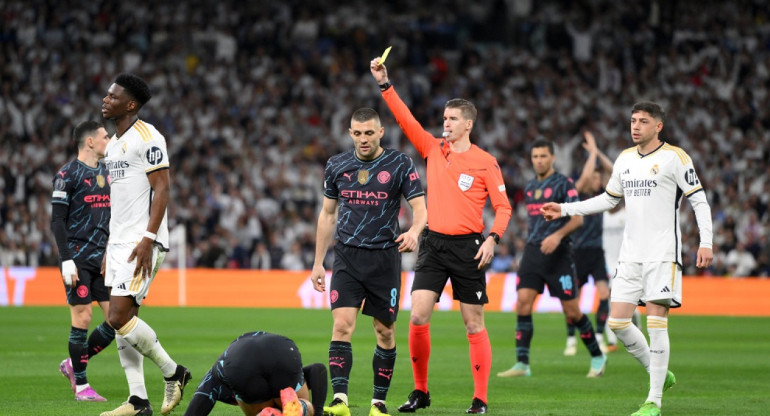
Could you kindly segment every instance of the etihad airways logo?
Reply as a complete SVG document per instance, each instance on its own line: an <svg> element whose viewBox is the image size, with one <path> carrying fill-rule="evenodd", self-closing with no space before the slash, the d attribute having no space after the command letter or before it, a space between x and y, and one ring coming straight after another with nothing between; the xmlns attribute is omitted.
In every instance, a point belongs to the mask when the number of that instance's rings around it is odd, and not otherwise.
<svg viewBox="0 0 770 416"><path fill-rule="evenodd" d="M380 200L383 199L387 199L389 193L382 191L374 192L370 191L350 190L342 190L340 195L344 198L365 199L376 199Z"/></svg>
<svg viewBox="0 0 770 416"><path fill-rule="evenodd" d="M340 190L341 197L346 198L351 205L366 205L379 206L382 200L386 200L388 197L388 193L383 191L376 191L378 192L371 191L349 190Z"/></svg>

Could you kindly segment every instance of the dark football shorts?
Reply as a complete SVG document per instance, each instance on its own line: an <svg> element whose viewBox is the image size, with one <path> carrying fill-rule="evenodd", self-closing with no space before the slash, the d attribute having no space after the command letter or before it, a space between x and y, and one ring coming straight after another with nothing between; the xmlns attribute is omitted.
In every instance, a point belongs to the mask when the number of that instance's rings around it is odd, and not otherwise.
<svg viewBox="0 0 770 416"><path fill-rule="evenodd" d="M572 256L571 245L563 243L552 253L548 255L544 254L540 251L540 244L526 244L518 275L517 289L528 288L533 289L542 294L546 284L551 296L564 300L570 300L576 298L578 289L575 269Z"/></svg>
<svg viewBox="0 0 770 416"><path fill-rule="evenodd" d="M485 238L480 234L456 235L448 235L426 230L421 237L419 253L415 269L415 275L411 291L420 290L430 290L440 295L445 287L447 279L450 279L453 291L453 298L467 304L484 304L488 303L486 288L486 274L485 269L478 270L479 259L474 259Z"/></svg>
<svg viewBox="0 0 770 416"><path fill-rule="evenodd" d="M396 321L399 308L401 285L401 258L397 246L386 249L367 249L348 246L337 241L334 248L335 257L333 267L333 273L330 285L330 298L331 308L348 307L361 308L363 302L362 313L387 323Z"/></svg>
<svg viewBox="0 0 770 416"><path fill-rule="evenodd" d="M231 343L215 364L212 372L220 372L221 381L228 386L235 395L236 399L249 404L256 404L280 397L280 390L289 387L298 390L305 383L301 357L299 350L293 341L287 337L275 334L260 332L244 334Z"/></svg>
<svg viewBox="0 0 770 416"><path fill-rule="evenodd" d="M589 275L593 276L594 282L603 281L607 282L609 279L604 254L604 250L600 247L588 248L575 249L575 264L579 286L580 288L587 283Z"/></svg>
<svg viewBox="0 0 770 416"><path fill-rule="evenodd" d="M64 284L68 305L85 305L90 304L94 301L102 302L110 299L109 288L104 285L104 276L101 275L101 270L91 265L75 260L79 281L74 289Z"/></svg>

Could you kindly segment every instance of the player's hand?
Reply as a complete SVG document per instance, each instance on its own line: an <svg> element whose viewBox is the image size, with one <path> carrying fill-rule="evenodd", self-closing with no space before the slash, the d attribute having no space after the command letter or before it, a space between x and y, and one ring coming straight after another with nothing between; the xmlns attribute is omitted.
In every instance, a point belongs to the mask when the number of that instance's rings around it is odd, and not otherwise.
<svg viewBox="0 0 770 416"><path fill-rule="evenodd" d="M377 83L381 85L388 82L388 76L386 66L379 63L380 57L375 57L377 58L372 59L370 63L370 69L373 76Z"/></svg>
<svg viewBox="0 0 770 416"><path fill-rule="evenodd" d="M64 283L68 286L73 288L76 287L79 280L78 275L77 268L73 260L70 259L62 262L61 272Z"/></svg>
<svg viewBox="0 0 770 416"><path fill-rule="evenodd" d="M315 290L319 292L325 292L325 280L326 272L323 266L314 266L311 272L310 279L312 283Z"/></svg>
<svg viewBox="0 0 770 416"><path fill-rule="evenodd" d="M492 238L487 238L481 245L474 258L474 260L479 260L479 263L477 269L480 270L488 266L491 262L494 256L494 248L496 244Z"/></svg>
<svg viewBox="0 0 770 416"><path fill-rule="evenodd" d="M598 151L598 147L597 147L595 139L593 135L590 131L585 131L584 134L584 139L585 139L582 145L584 149L590 153L592 153Z"/></svg>
<svg viewBox="0 0 770 416"><path fill-rule="evenodd" d="M699 268L705 268L709 267L712 263L713 259L713 250L710 248L700 247L697 252L697 259L696 266Z"/></svg>
<svg viewBox="0 0 770 416"><path fill-rule="evenodd" d="M131 253L128 259L128 262L132 262L136 258L136 267L133 273L133 276L140 276L144 279L150 277L152 270L152 241L148 238L144 237L134 249Z"/></svg>
<svg viewBox="0 0 770 416"><path fill-rule="evenodd" d="M396 243L399 243L398 250L400 253L407 252L412 252L416 250L418 246L418 236L414 235L415 234L409 232L405 232L398 236L395 240Z"/></svg>
<svg viewBox="0 0 770 416"><path fill-rule="evenodd" d="M549 221L562 217L560 204L552 202L547 202L541 207L540 212L548 222Z"/></svg>
<svg viewBox="0 0 770 416"><path fill-rule="evenodd" d="M547 255L553 253L558 247L562 239L559 235L555 234L551 234L542 241L540 249L542 253Z"/></svg>

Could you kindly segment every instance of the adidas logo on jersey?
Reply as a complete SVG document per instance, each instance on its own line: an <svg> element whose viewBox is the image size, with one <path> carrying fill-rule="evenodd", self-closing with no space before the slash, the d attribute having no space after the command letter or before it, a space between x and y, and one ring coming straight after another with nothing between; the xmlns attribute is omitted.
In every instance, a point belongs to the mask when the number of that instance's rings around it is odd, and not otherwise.
<svg viewBox="0 0 770 416"><path fill-rule="evenodd" d="M669 286L665 286L661 291L661 293L669 293L671 292L669 288L667 287Z"/></svg>
<svg viewBox="0 0 770 416"><path fill-rule="evenodd" d="M126 290L125 283L122 283L118 285L117 288L121 290Z"/></svg>

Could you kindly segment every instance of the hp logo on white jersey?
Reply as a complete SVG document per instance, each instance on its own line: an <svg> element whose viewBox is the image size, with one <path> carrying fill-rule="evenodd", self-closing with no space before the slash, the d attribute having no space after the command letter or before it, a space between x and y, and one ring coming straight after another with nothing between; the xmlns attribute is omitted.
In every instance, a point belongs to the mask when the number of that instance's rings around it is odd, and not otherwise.
<svg viewBox="0 0 770 416"><path fill-rule="evenodd" d="M160 164L163 160L163 153L158 147L154 146L146 152L146 159L149 164L154 165Z"/></svg>
<svg viewBox="0 0 770 416"><path fill-rule="evenodd" d="M700 183L698 178L693 168L690 168L685 174L684 178L687 183L692 186L698 185Z"/></svg>

